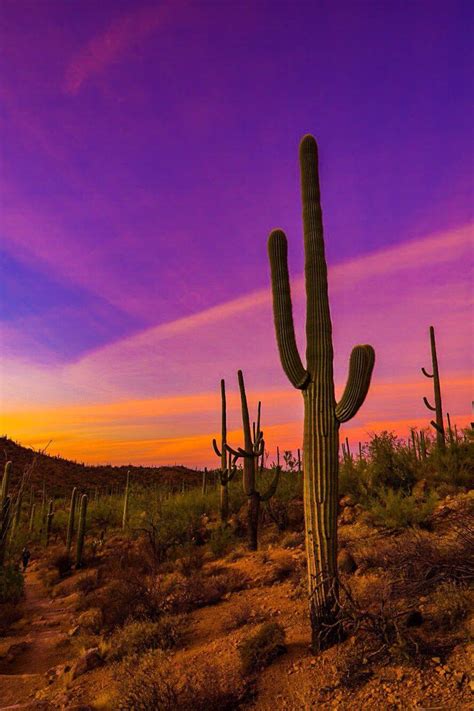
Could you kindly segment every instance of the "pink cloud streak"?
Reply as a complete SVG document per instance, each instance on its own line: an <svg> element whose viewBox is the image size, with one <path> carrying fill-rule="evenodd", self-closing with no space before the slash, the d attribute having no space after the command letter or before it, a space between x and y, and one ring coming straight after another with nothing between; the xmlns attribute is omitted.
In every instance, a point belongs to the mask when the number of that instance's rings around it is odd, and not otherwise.
<svg viewBox="0 0 474 711"><path fill-rule="evenodd" d="M161 27L169 20L171 10L176 10L176 3L166 2L158 6L139 8L112 21L106 31L92 38L72 59L66 69L63 89L67 94L76 95L89 79L104 72L110 65L118 61L134 45L143 42L145 38Z"/></svg>

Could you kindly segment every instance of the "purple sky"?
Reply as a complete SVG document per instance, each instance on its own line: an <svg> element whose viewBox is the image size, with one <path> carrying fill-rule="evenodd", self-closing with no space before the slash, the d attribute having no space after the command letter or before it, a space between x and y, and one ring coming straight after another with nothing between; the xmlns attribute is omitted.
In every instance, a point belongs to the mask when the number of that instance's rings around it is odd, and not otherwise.
<svg viewBox="0 0 474 711"><path fill-rule="evenodd" d="M2 381L7 410L50 402L38 382L52 379L55 405L103 401L97 370L87 379L70 376L72 366L84 373L105 348L118 348L109 365L121 381L143 371L139 360L123 346L153 329L268 288L267 235L276 225L286 229L290 242L290 266L295 279L303 265L297 147L304 132L314 133L320 145L322 192L328 262L332 268L387 249L387 259L397 259L397 246L438 235L454 235L472 222L473 184L472 2L399 1L345 2L186 2L4 0L0 5L1 29L1 293ZM114 384L106 391L109 401L212 391L223 375L235 381L235 365L255 374L254 388L283 387L270 322L265 343L268 371L258 364L258 322L246 327L238 312L224 328L219 321L198 341L189 336L161 351L146 347L157 372L124 392ZM467 374L470 368L465 303L469 298L469 251L464 231L460 259L424 270L424 250L417 251L418 271L394 279L389 291L394 300L420 283L433 293L450 283L450 292L420 311L418 322L413 302L401 305L416 330L416 344L400 343L400 323L384 324L384 341L388 356L377 363L378 373L389 379L397 364L415 381L412 363L426 347L430 314L446 344L445 372ZM350 289L335 299L333 317L346 331L358 341L377 338L384 319L369 323L385 283L381 276L364 290ZM28 433L7 419L5 427L11 435L28 439ZM344 374L348 358L344 349L340 372ZM174 359L184 364L176 375Z"/></svg>

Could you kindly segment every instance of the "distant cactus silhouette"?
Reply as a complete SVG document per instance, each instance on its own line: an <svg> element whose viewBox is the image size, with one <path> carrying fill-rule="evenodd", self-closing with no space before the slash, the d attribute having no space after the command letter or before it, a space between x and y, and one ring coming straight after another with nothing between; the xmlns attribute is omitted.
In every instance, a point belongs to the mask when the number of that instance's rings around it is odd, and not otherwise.
<svg viewBox="0 0 474 711"><path fill-rule="evenodd" d="M243 430L244 436L244 447L237 450L232 449L227 443L226 449L235 457L243 459L243 486L244 492L248 498L248 526L249 546L250 550L257 550L258 544L258 528L260 503L267 501L274 495L277 489L280 475L280 466L276 467L275 475L266 493L262 494L257 490L256 475L259 465L259 460L261 459L260 471L264 470L263 466L265 447L263 436L260 426L261 420L261 402L258 403L257 423L253 423L253 427L251 431L248 407L244 381L242 371L238 370L238 377L241 400Z"/></svg>
<svg viewBox="0 0 474 711"><path fill-rule="evenodd" d="M76 568L82 567L83 561L83 555L87 518L87 510L88 498L87 494L82 494L79 519L79 525L76 546L76 562L75 564Z"/></svg>
<svg viewBox="0 0 474 711"><path fill-rule="evenodd" d="M318 169L318 155L316 140L308 134L300 143L300 154L305 252L307 365L304 367L296 345L287 260L287 240L283 230L275 230L270 234L268 246L272 278L273 308L277 341L283 369L293 386L302 390L304 402L304 497L312 643L314 651L326 648L341 638L341 629L338 623L337 541L338 471L339 426L355 416L365 399L369 388L375 357L374 349L368 345L356 346L351 353L347 385L339 402L334 399L332 328L330 315Z"/></svg>
<svg viewBox="0 0 474 711"><path fill-rule="evenodd" d="M54 514L53 505L54 507L53 499L50 499L48 508L48 512L46 518L46 547L50 546L49 545Z"/></svg>
<svg viewBox="0 0 474 711"><path fill-rule="evenodd" d="M436 421L432 420L431 424L434 428L436 432L437 442L438 447L442 452L445 448L445 432L444 427L442 405L440 381L437 355L434 326L430 326L430 340L433 372L431 374L426 371L424 367L421 368L423 374L428 378L433 379L435 406L431 405L426 397L423 398L425 406L430 410L436 413Z"/></svg>
<svg viewBox="0 0 474 711"><path fill-rule="evenodd" d="M216 454L221 460L221 467L218 471L218 476L220 484L220 515L222 523L226 524L229 514L229 503L228 484L234 477L237 470L237 463L238 456L232 455L227 449L227 428L226 399L225 382L222 378L221 383L221 437L220 450L215 439L212 442L213 448Z"/></svg>
<svg viewBox="0 0 474 711"><path fill-rule="evenodd" d="M74 532L75 520L75 513L78 494L76 486L72 490L71 497L69 514L66 541L66 550L69 555L71 549Z"/></svg>
<svg viewBox="0 0 474 711"><path fill-rule="evenodd" d="M122 529L126 529L128 523L129 503L130 481L130 471L127 471L126 484L124 496L123 512L122 519Z"/></svg>

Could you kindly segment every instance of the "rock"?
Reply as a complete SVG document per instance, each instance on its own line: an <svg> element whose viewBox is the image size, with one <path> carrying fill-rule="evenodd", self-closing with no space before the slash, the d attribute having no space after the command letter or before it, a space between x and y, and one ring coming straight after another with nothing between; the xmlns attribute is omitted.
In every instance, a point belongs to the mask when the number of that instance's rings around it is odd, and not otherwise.
<svg viewBox="0 0 474 711"><path fill-rule="evenodd" d="M70 664L60 664L51 668L45 673L45 677L50 685L60 678L71 669Z"/></svg>
<svg viewBox="0 0 474 711"><path fill-rule="evenodd" d="M345 495L339 500L339 504L342 509L345 507L352 507L356 504L355 503L353 499L350 495Z"/></svg>
<svg viewBox="0 0 474 711"><path fill-rule="evenodd" d="M5 657L6 661L10 663L14 661L19 655L23 653L31 647L31 643L26 641L10 645L6 652Z"/></svg>
<svg viewBox="0 0 474 711"><path fill-rule="evenodd" d="M454 680L458 683L459 686L461 686L464 680L465 676L464 672L455 672L453 675Z"/></svg>
<svg viewBox="0 0 474 711"><path fill-rule="evenodd" d="M337 557L337 562L338 568L341 573L345 573L349 574L354 573L357 569L357 565L353 557L349 551L345 549L340 550Z"/></svg>
<svg viewBox="0 0 474 711"><path fill-rule="evenodd" d="M102 665L103 660L98 647L87 650L72 667L71 674L72 680L95 668Z"/></svg>
<svg viewBox="0 0 474 711"><path fill-rule="evenodd" d="M80 625L76 625L69 629L68 631L68 635L71 637L77 636L79 634L80 630Z"/></svg>

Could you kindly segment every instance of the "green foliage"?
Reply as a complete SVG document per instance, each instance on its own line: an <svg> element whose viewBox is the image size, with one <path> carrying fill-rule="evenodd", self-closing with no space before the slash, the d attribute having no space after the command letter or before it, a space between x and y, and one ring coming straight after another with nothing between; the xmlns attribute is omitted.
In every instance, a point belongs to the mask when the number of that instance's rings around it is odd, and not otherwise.
<svg viewBox="0 0 474 711"><path fill-rule="evenodd" d="M393 432L384 431L379 434L372 435L371 439L367 446L368 461L367 466L367 481L372 490L381 487L389 487L395 490L401 489L409 493L416 480L416 461L402 440L398 439Z"/></svg>
<svg viewBox="0 0 474 711"><path fill-rule="evenodd" d="M433 512L438 500L437 496L434 492L430 492L424 501L419 501L416 496L407 494L402 491L395 491L391 489L382 489L377 492L377 497L371 500L368 505L368 514L373 523L392 529L400 529L412 526L425 524Z"/></svg>
<svg viewBox="0 0 474 711"><path fill-rule="evenodd" d="M18 567L13 565L7 565L7 566L0 568L0 603L18 603L22 598L24 591L24 579L22 574Z"/></svg>
<svg viewBox="0 0 474 711"><path fill-rule="evenodd" d="M209 545L211 551L216 558L223 557L235 543L236 539L234 534L230 528L220 526L213 530L210 538Z"/></svg>
<svg viewBox="0 0 474 711"><path fill-rule="evenodd" d="M267 666L278 656L286 651L285 638L285 632L282 626L275 622L265 622L256 632L245 639L239 646L239 654L243 673L248 674L255 673L259 670Z"/></svg>

